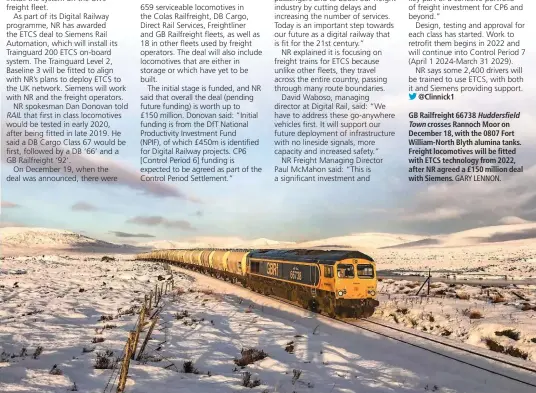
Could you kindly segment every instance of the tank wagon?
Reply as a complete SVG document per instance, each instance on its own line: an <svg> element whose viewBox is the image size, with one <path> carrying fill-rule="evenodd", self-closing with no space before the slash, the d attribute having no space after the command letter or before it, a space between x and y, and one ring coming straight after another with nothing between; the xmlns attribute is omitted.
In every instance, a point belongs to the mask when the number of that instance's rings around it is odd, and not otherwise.
<svg viewBox="0 0 536 393"><path fill-rule="evenodd" d="M355 318L371 316L379 303L376 299L377 282L375 261L369 256L359 251L329 250L289 249L250 250L246 249L208 249L176 250L158 250L136 255L137 260L164 262L199 272L241 285L256 292L285 299L313 311L327 314L333 317Z"/></svg>

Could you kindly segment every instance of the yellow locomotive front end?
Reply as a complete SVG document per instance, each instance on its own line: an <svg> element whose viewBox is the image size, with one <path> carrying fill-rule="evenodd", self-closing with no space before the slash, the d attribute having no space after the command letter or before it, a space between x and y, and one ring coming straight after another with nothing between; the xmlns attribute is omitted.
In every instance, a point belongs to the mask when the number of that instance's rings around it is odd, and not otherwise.
<svg viewBox="0 0 536 393"><path fill-rule="evenodd" d="M377 293L377 284L376 269L374 261L365 259L353 258L339 261L333 265L334 275L334 292L337 314L349 317L370 317L379 303L376 299Z"/></svg>

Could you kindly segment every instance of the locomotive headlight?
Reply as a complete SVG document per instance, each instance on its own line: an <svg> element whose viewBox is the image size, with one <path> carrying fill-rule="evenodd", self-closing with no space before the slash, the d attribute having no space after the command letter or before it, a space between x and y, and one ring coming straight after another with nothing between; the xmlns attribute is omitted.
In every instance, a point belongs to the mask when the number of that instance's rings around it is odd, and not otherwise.
<svg viewBox="0 0 536 393"><path fill-rule="evenodd" d="M344 294L344 293L341 289L339 292L338 290L338 295L342 297Z"/></svg>
<svg viewBox="0 0 536 393"><path fill-rule="evenodd" d="M374 296L376 295L376 291L372 289L370 289L369 288L368 293L370 296Z"/></svg>

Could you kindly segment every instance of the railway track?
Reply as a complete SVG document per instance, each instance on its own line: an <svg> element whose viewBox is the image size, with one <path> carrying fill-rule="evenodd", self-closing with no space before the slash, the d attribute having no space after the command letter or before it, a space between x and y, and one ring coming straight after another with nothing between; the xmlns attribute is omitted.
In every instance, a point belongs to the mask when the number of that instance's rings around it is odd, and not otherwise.
<svg viewBox="0 0 536 393"><path fill-rule="evenodd" d="M440 349L431 347L398 337L385 331L389 330L409 336L417 338L421 340L469 354L485 360L493 362L519 370L532 373L536 378L536 366L532 367L513 361L503 358L504 355L499 355L493 356L472 349L467 348L453 341L447 342L430 335L426 335L395 327L375 318L359 319L353 320L334 318L321 314L316 314L321 318L332 320L359 328L368 332L406 344L475 368L536 388L536 382L530 382L519 379L491 369L490 367L481 366L456 357L452 354L443 353ZM268 298L275 299L295 308L300 310L304 309L285 299L274 296L270 296L256 293L257 295ZM381 327L381 330L371 326Z"/></svg>
<svg viewBox="0 0 536 393"><path fill-rule="evenodd" d="M449 284L465 285L470 286L504 287L507 287L515 285L536 285L536 279L513 280L497 279L453 279L445 277L435 276L431 276L430 282ZM423 282L427 280L429 276L427 276L392 274L382 274L378 271L378 278L384 280L388 279L396 281L406 281Z"/></svg>
<svg viewBox="0 0 536 393"><path fill-rule="evenodd" d="M318 318L345 324L387 338L391 339L452 360L483 371L532 387L536 388L536 366L532 367L525 362L508 359L506 355L499 354L489 355L475 347L468 348L459 343L414 331L393 326L376 318L361 319L353 320L333 318L323 314L314 313ZM283 298L254 292L258 296L279 301L304 312L303 308ZM529 381L504 373L503 367L508 367L519 372L528 373L533 381ZM184 275L198 274L203 277L221 282L215 278L199 273L173 266L174 269L179 269ZM456 351L474 357L474 362L456 356ZM247 289L239 284L233 284L240 288ZM485 364L474 364L480 362Z"/></svg>
<svg viewBox="0 0 536 393"><path fill-rule="evenodd" d="M370 332L376 334L419 348L426 351L458 362L511 380L536 388L536 383L528 382L505 374L484 366L480 366L470 362L442 352L433 348L411 342L380 331L362 326L364 324L378 326L423 340L475 356L487 360L503 365L532 373L536 376L536 367L531 367L507 360L488 355L459 345L455 342L449 343L427 336L394 327L378 321L374 318L368 319L358 319L359 323L351 321L336 319L337 321L351 325Z"/></svg>

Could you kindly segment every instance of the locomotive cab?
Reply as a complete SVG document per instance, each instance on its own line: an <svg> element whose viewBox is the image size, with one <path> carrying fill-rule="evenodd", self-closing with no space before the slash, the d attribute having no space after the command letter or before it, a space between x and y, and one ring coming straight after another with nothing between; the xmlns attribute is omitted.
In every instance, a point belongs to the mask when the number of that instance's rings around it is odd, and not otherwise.
<svg viewBox="0 0 536 393"><path fill-rule="evenodd" d="M334 265L335 275L335 287L336 297L351 299L358 299L375 298L377 282L374 263L363 260L356 259L352 260L343 260Z"/></svg>
<svg viewBox="0 0 536 393"><path fill-rule="evenodd" d="M364 315L371 314L378 303L376 299L377 282L375 264L371 261L360 259L346 259L336 263L333 268L335 273L334 275L335 283L334 287L335 297L337 304L343 307L362 311Z"/></svg>

